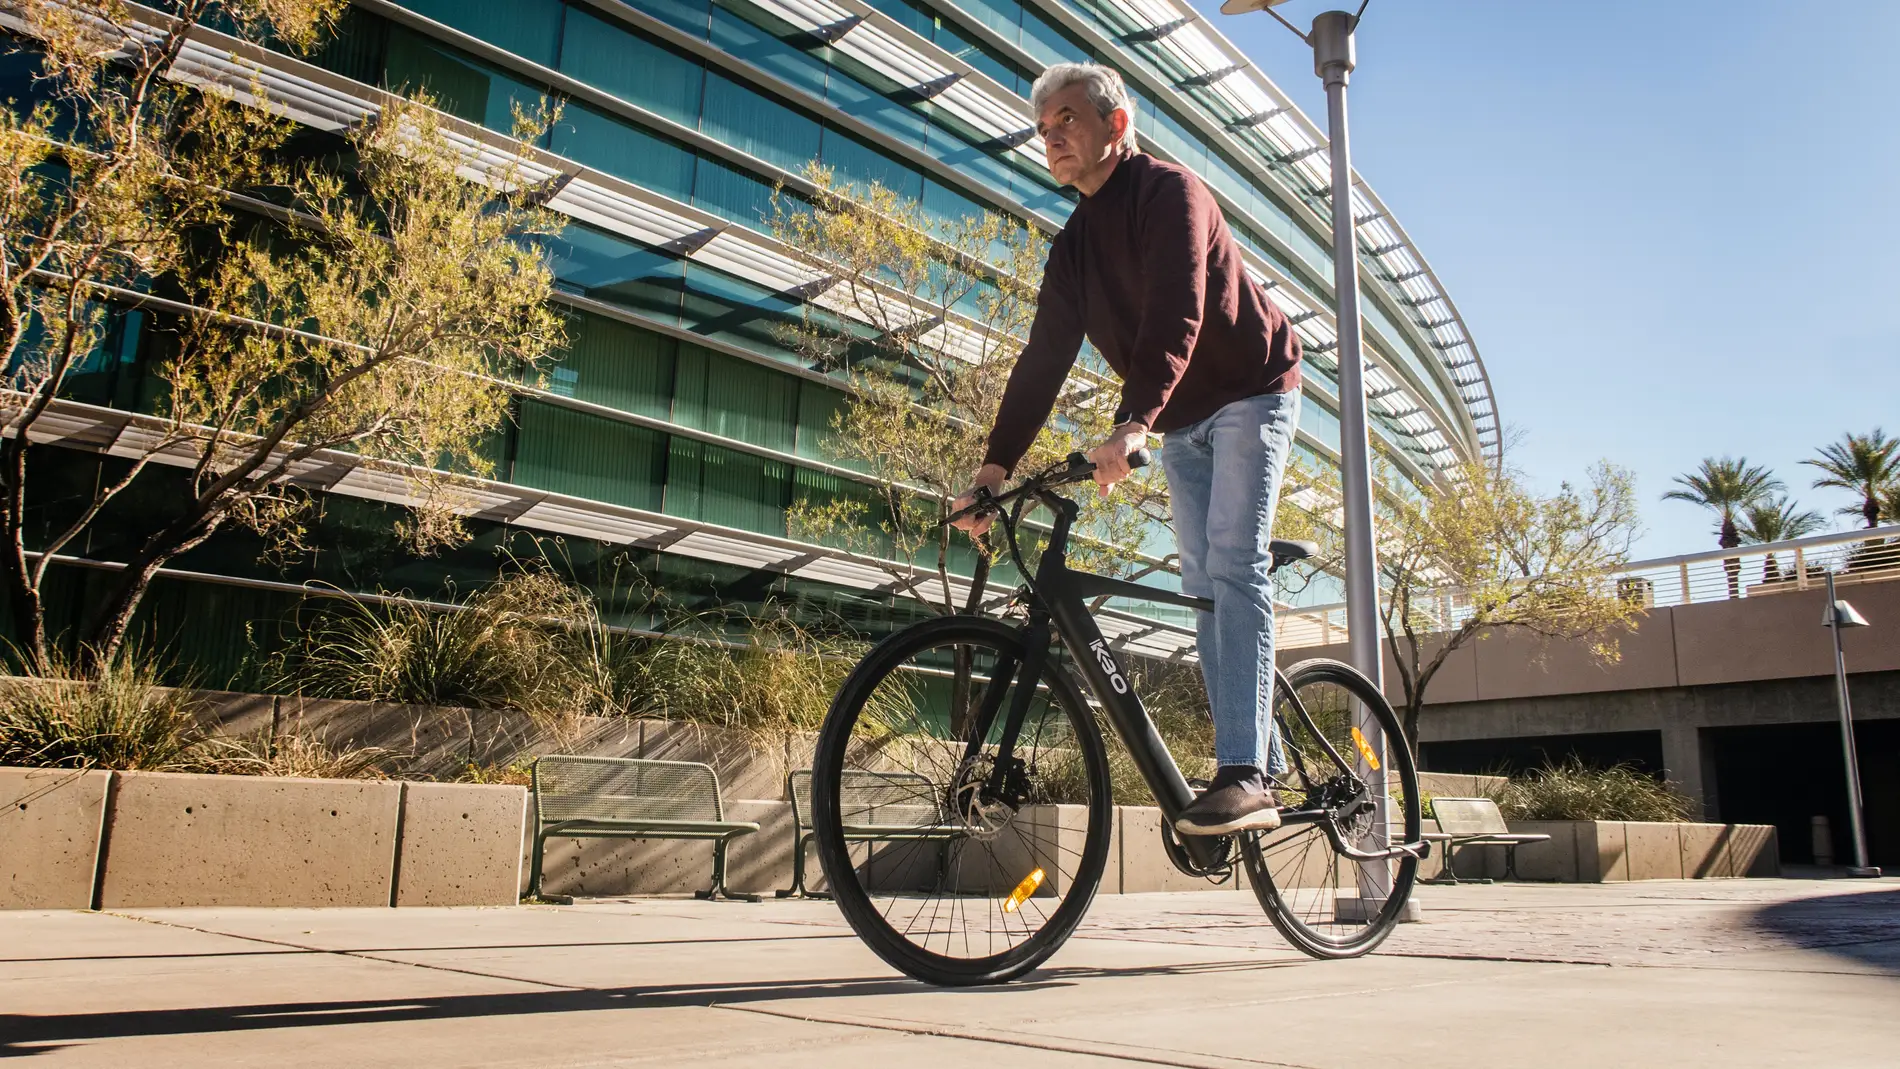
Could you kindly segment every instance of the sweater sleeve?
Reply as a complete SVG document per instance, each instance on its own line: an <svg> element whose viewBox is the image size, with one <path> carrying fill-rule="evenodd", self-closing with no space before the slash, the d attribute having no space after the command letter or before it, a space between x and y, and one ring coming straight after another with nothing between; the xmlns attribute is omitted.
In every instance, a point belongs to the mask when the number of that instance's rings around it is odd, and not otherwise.
<svg viewBox="0 0 1900 1069"><path fill-rule="evenodd" d="M1046 422L1067 376L1077 357L1084 334L1080 294L1061 234L1052 246L1039 291L1036 314L1027 341L1008 378L989 439L984 464L996 464L1011 472L1029 449Z"/></svg>
<svg viewBox="0 0 1900 1069"><path fill-rule="evenodd" d="M1136 214L1146 290L1135 345L1130 353L1116 422L1136 421L1151 428L1186 369L1202 325L1206 296L1208 259L1213 213L1218 210L1207 191L1190 177L1164 172L1141 195Z"/></svg>

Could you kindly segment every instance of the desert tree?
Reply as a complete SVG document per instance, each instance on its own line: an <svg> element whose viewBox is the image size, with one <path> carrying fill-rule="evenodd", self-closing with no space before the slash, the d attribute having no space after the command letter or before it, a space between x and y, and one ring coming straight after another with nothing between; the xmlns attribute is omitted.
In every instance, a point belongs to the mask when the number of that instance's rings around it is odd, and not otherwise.
<svg viewBox="0 0 1900 1069"><path fill-rule="evenodd" d="M180 0L168 20L115 0L72 3L30 1L12 4L30 36L17 46L37 60L40 104L0 107L0 337L10 372L0 404L0 521L6 545L0 563L26 661L51 664L43 589L54 556L103 523L131 525L130 549L76 638L90 670L117 656L151 580L165 564L228 528L250 528L282 552L300 549L314 497L295 478L326 451L344 451L395 480L415 507L402 532L420 552L460 540L461 475L487 474L483 445L506 418L514 381L537 368L561 337L560 321L545 305L552 276L534 239L553 227L522 179L525 140L477 181L440 116L423 102L392 101L347 133L344 149L319 156L289 151L293 126L276 114L261 82L236 95L186 85L170 73L195 24L214 17L246 38L306 46L321 42L342 5L338 0ZM154 306L165 315L166 343L149 368L161 387L118 440L96 486L46 527L29 521L35 475L48 460L30 441L103 336L114 305ZM130 487L157 482L168 504L150 516L109 510ZM522 115L519 134L532 136L549 117Z"/></svg>
<svg viewBox="0 0 1900 1069"><path fill-rule="evenodd" d="M912 582L912 565L936 573L940 586L931 606L939 612L975 611L981 606L996 547L975 539L971 591L959 606L950 589L952 555L965 536L941 525L981 461L993 415L1032 321L1047 244L1038 233L993 212L946 220L879 183L847 183L816 163L804 175L810 189L802 195L779 189L767 229L812 275L802 316L783 330L785 346L809 366L842 377L848 391L830 429L837 460L871 477L865 493L799 501L789 517L794 535L836 545L888 568L895 584ZM1142 574L1167 565L1137 552L1148 530L1168 517L1159 471L1138 473L1107 498L1085 495L1073 556L1078 566ZM1084 371L1073 377L1057 402L1055 414L1019 467L1033 471L1102 439L1112 426L1113 386L1102 376Z"/></svg>
<svg viewBox="0 0 1900 1069"><path fill-rule="evenodd" d="M1612 573L1626 562L1639 525L1632 474L1603 462L1591 469L1583 486L1565 483L1553 494L1539 495L1508 464L1487 461L1470 463L1433 483L1418 487L1385 477L1377 520L1381 577L1381 624L1396 663L1405 733L1414 747L1428 686L1452 653L1484 637L1506 631L1522 631L1550 641L1584 642L1601 661L1614 661L1619 655L1617 635L1642 612L1639 602L1619 596Z"/></svg>

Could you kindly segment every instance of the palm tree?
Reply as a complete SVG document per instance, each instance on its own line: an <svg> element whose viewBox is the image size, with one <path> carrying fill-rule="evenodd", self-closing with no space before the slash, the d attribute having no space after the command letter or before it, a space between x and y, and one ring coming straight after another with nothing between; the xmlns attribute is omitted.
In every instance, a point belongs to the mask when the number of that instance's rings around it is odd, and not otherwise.
<svg viewBox="0 0 1900 1069"><path fill-rule="evenodd" d="M1809 510L1800 510L1786 495L1771 500L1763 499L1745 507L1739 533L1746 544L1766 544L1802 537L1820 530L1826 522L1819 513ZM1772 553L1764 556L1763 583L1778 582L1782 577L1777 558Z"/></svg>
<svg viewBox="0 0 1900 1069"><path fill-rule="evenodd" d="M1730 550L1742 544L1736 514L1785 487L1766 467L1749 464L1745 458L1719 458L1704 458L1698 471L1677 476L1674 481L1681 485L1663 494L1663 500L1678 500L1702 506L1716 512L1720 518L1717 528L1718 546ZM1730 598L1740 597L1740 559L1725 560Z"/></svg>
<svg viewBox="0 0 1900 1069"><path fill-rule="evenodd" d="M1860 505L1841 508L1841 514L1860 514L1868 528L1879 526L1883 510L1882 496L1892 482L1900 478L1900 439L1888 437L1880 427L1865 435L1845 434L1842 440L1820 448L1818 458L1800 462L1821 470L1825 474L1812 484L1817 488L1842 489L1861 496Z"/></svg>

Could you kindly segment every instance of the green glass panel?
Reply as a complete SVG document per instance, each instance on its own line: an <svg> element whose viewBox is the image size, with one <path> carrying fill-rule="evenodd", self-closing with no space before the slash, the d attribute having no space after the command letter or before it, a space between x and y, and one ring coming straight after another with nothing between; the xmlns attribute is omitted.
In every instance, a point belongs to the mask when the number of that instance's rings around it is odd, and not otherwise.
<svg viewBox="0 0 1900 1069"><path fill-rule="evenodd" d="M694 181L692 201L697 207L754 229L763 229L762 222L771 216L773 187L768 183L721 160L707 157L698 160Z"/></svg>
<svg viewBox="0 0 1900 1069"><path fill-rule="evenodd" d="M384 85L393 91L407 93L425 89L443 111L503 133L513 133L515 106L531 112L539 107L546 93L496 72L400 25L390 27Z"/></svg>
<svg viewBox="0 0 1900 1069"><path fill-rule="evenodd" d="M710 40L715 47L751 67L764 71L813 96L823 95L827 71L827 63L793 46L774 34L797 34L797 29L752 7L744 16L725 9L725 0L712 10ZM753 24L748 18L758 20L769 29Z"/></svg>
<svg viewBox="0 0 1900 1069"><path fill-rule="evenodd" d="M678 322L684 284L683 261L621 237L570 222L559 235L541 239L562 289L625 307L646 317L670 324Z"/></svg>
<svg viewBox="0 0 1900 1069"><path fill-rule="evenodd" d="M664 509L669 514L740 529L781 536L785 535L785 510L791 499L791 468L788 464L677 436L671 440Z"/></svg>
<svg viewBox="0 0 1900 1069"><path fill-rule="evenodd" d="M682 303L682 322L697 334L721 339L748 349L776 356L782 354L784 346L783 328L796 320L801 302L795 298L773 292L748 281L696 263L688 262L685 267L687 292Z"/></svg>
<svg viewBox="0 0 1900 1069"><path fill-rule="evenodd" d="M818 157L820 149L820 126L815 120L721 75L708 73L700 128L704 133L744 152L792 171L802 170L808 162Z"/></svg>
<svg viewBox="0 0 1900 1069"><path fill-rule="evenodd" d="M564 4L559 0L404 0L402 6L543 66L554 67L558 57Z"/></svg>
<svg viewBox="0 0 1900 1069"><path fill-rule="evenodd" d="M691 199L697 154L671 140L659 137L583 105L569 104L551 132L551 149L554 153L659 193L682 200Z"/></svg>
<svg viewBox="0 0 1900 1069"><path fill-rule="evenodd" d="M837 434L833 425L847 402L844 392L805 381L800 388L796 452L799 456L862 470L868 467L863 461L845 457L837 447Z"/></svg>
<svg viewBox="0 0 1900 1069"><path fill-rule="evenodd" d="M675 353L678 344L674 339L606 318L581 313L570 322L568 350L545 376L545 386L550 392L644 416L663 419L669 415L673 385Z"/></svg>
<svg viewBox="0 0 1900 1069"><path fill-rule="evenodd" d="M685 125L697 125L705 73L700 64L675 53L631 31L574 8L568 14L561 57L561 70L574 78Z"/></svg>
<svg viewBox="0 0 1900 1069"><path fill-rule="evenodd" d="M387 20L356 7L348 7L336 23L334 35L317 51L307 58L318 66L356 81L370 85L380 84L385 68L390 25Z"/></svg>
<svg viewBox="0 0 1900 1069"><path fill-rule="evenodd" d="M679 348L673 419L679 424L740 441L787 453L796 450L800 380L776 370L686 343Z"/></svg>
<svg viewBox="0 0 1900 1069"><path fill-rule="evenodd" d="M877 182L908 200L920 200L923 196L923 179L920 172L897 162L857 138L828 127L823 133L821 157L825 165L834 169L837 178L846 184L863 188Z"/></svg>
<svg viewBox="0 0 1900 1069"><path fill-rule="evenodd" d="M597 416L563 409L544 402L526 399L521 406L512 480L518 484L594 500L652 510L659 509L665 472L665 434Z"/></svg>

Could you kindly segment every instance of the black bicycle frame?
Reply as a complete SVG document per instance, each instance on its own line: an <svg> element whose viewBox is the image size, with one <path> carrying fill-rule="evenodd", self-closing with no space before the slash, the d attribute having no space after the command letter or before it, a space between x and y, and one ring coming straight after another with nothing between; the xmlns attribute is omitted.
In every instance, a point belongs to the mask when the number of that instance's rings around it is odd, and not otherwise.
<svg viewBox="0 0 1900 1069"><path fill-rule="evenodd" d="M1080 509L1073 501L1042 487L1033 496L1057 515L1030 589L1028 620L1024 628L1024 654L1020 666L1009 660L999 663L982 698L967 743L966 758L973 758L990 735L1005 692L1016 685L1001 735L990 789L1002 795L1014 762L1013 749L1042 674L1052 632L1059 634L1151 791L1169 826L1195 796L1085 603L1092 597L1128 597L1211 612L1212 600L1068 568L1065 544ZM1377 861L1404 855L1423 856L1424 843L1404 845L1376 853L1361 852L1341 836L1332 811L1324 807L1281 811L1281 825L1319 823L1338 854L1360 861ZM1339 770L1351 767L1327 740L1275 664L1275 693L1285 696L1295 715ZM1180 843L1194 863L1209 870L1220 864L1227 849L1222 837L1183 836ZM1012 555L1019 565L1013 520L1006 520ZM1311 776L1303 766L1297 770L1311 788Z"/></svg>
<svg viewBox="0 0 1900 1069"><path fill-rule="evenodd" d="M1037 598L1032 610L1032 630L1039 611L1046 614L1053 629L1062 639L1155 798L1165 821L1171 825L1195 795L1088 609L1087 599L1103 596L1131 597L1209 611L1214 606L1210 600L1144 586L1133 582L1071 570L1066 564L1066 541L1079 510L1075 503L1052 492L1037 496L1056 513L1055 523L1037 568L1033 586ZM1210 867L1219 863L1226 846L1213 838L1185 836L1184 847L1197 864ZM1007 726L1002 744L1011 745L1019 721Z"/></svg>

